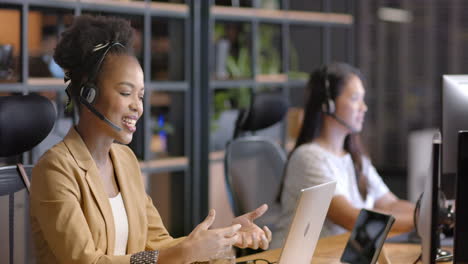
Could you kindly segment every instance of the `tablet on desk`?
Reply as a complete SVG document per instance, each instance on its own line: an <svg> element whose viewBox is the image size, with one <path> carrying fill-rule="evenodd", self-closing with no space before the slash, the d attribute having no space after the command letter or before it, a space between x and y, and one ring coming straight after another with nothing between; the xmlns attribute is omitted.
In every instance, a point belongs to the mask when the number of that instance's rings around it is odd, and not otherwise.
<svg viewBox="0 0 468 264"><path fill-rule="evenodd" d="M376 263L382 247L388 233L395 220L393 216L362 209L356 222L341 258L341 261L345 263L358 264L374 264Z"/></svg>

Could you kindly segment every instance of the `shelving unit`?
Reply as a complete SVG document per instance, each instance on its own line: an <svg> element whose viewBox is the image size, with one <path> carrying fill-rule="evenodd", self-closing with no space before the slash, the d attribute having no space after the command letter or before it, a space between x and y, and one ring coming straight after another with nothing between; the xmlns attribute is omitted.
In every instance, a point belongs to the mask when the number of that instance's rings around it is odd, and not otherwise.
<svg viewBox="0 0 468 264"><path fill-rule="evenodd" d="M144 1L80 0L0 0L0 11L13 9L19 11L20 52L17 60L18 66L17 82L0 82L0 93L57 92L56 100L63 100L65 86L61 78L41 78L30 76L29 59L30 26L28 13L32 10L52 15L56 13L62 31L66 26L60 17L64 14L80 15L88 13L107 15L116 15L131 19L141 36L140 61L145 74L145 85L144 114L138 125L138 129L131 146L139 158L142 171L150 181L157 181L160 175L169 175L170 195L171 233L176 236L186 234L203 219L207 212L208 197L205 191L208 187L208 166L221 163L223 159L223 149L211 149L213 135L218 132L210 130L213 108L213 100L217 93L233 89L246 88L256 91L271 90L290 98L291 106L302 107L302 90L306 82L305 73L299 79L293 76L298 72L308 73L316 67L331 60L354 61L353 1L341 1L343 13L332 11L330 0L321 0L321 11L291 10L289 6L300 7L302 0L280 0L281 9L275 10L260 8L260 1L252 0L249 7L232 7L215 5L214 1L188 0L184 3L173 3ZM217 79L212 65L216 56L215 27L219 24L248 25L249 31L243 32L245 39L238 44L248 46L248 63L250 74L241 78L231 78ZM259 66L263 25L272 25L279 56L278 72L262 72ZM272 135L284 146L288 140L288 122L286 119ZM161 119L172 124L174 131L171 135L154 133L155 126ZM167 146L157 151L151 147L155 136L164 143L157 144ZM335 47L332 38L337 34L346 50L339 46ZM159 71L161 61L167 65L164 72ZM156 101L152 100L153 94L162 98ZM59 109L59 118L67 118ZM231 138L228 132L224 140ZM63 106L64 102L56 102Z"/></svg>
<svg viewBox="0 0 468 264"><path fill-rule="evenodd" d="M319 65L335 60L339 60L352 63L354 59L354 34L353 29L354 21L353 12L354 8L353 1L347 1L342 9L348 10L348 13L341 13L331 12L331 1L320 1L324 12L310 11L288 10L292 2L296 2L293 6L297 7L301 5L307 6L307 3L303 4L293 0L284 0L280 2L282 8L278 10L264 9L260 8L260 1L251 1L251 7L211 6L211 23L215 28L218 24L227 25L237 24L248 28L248 32L242 33L248 36L244 44L248 46L250 57L250 69L251 75L233 79L221 80L211 77L209 85L215 95L217 91L241 88L248 88L258 92L263 89L274 89L287 97L300 93L291 93L291 89L303 89L307 79L307 74ZM259 68L259 52L263 49L260 45L261 31L263 25L271 25L279 29L278 37L280 62L279 72L270 74L261 72ZM320 58L312 63L305 63L299 62L300 65L292 65L292 54L297 53L299 48L295 48L294 40L306 43L301 51L305 51L302 60L308 60L311 54L306 50L314 49ZM333 33L337 30L342 30L342 40L345 38L343 56L339 58L332 42ZM296 29L315 29L319 34L304 36L293 35ZM287 130L287 120L282 125L279 139L283 146L288 139ZM302 107L301 98L289 98L293 106ZM298 71L305 73L299 78L295 78L289 73ZM216 57L216 47L214 44L211 48L211 58Z"/></svg>
<svg viewBox="0 0 468 264"><path fill-rule="evenodd" d="M231 19L234 21L244 21L272 23L293 23L302 24L343 25L351 26L353 23L353 16L348 14L328 13L308 11L282 10L272 10L257 8L233 7L217 6L213 6L211 11L214 19Z"/></svg>
<svg viewBox="0 0 468 264"><path fill-rule="evenodd" d="M211 12L210 23L215 41L210 47L210 58L217 58L217 46L216 41L220 39L219 27L235 27L247 30L239 34L244 34L244 47L248 47L249 61L249 70L243 71L251 73L240 77L216 78L216 72L211 71L209 83L212 103L221 97L216 95L220 93L229 93L236 89L249 89L255 92L275 92L289 98L293 112L303 107L303 90L310 72L320 65L335 60L345 61L350 63L354 62L354 11L353 1L342 2L347 13L332 12L331 1L282 1L280 10L260 9L260 1L253 0L250 7L211 6ZM262 46L265 27L273 32L272 42L280 58L277 72L272 73L262 71L261 62L261 54L266 48ZM285 119L280 125L258 133L279 142L287 150L291 150L292 140L289 132L291 126L297 126L298 118ZM224 198L223 185L219 185L220 190L210 190L210 198L211 207L219 209L229 207ZM228 134L222 139L229 140L233 131L228 129L221 129L221 132L211 131L211 144L215 146L224 146L225 142L212 142L220 139L219 134ZM299 12L288 7L293 6L300 8L300 4L307 5L313 2L322 2L322 11L304 11L311 9L301 8ZM222 160L216 161L210 160L210 168L216 168L220 172L223 165ZM224 175L210 175L210 184L219 181L219 177L224 177ZM226 126L233 125L235 120L227 118ZM231 211L221 211L220 215L231 215ZM339 43L333 43L338 34L341 38ZM225 39L229 39L231 33L226 33ZM239 105L234 105L234 109L243 108ZM271 57L266 56L266 61L270 61ZM225 220L224 224L229 224L229 220ZM294 55L299 60L294 62ZM343 45L345 50L339 50ZM294 118L299 115L289 115ZM216 169L211 172L216 174Z"/></svg>
<svg viewBox="0 0 468 264"><path fill-rule="evenodd" d="M90 13L95 14L123 16L137 22L137 29L140 30L142 47L140 62L145 73L145 86L146 90L145 103L145 114L140 120L139 137L138 146L132 145L141 160L142 172L148 176L164 174L183 174L183 180L176 183L169 182L169 186L182 183L180 189L183 193L190 189L190 171L188 150L191 143L188 136L190 132L187 113L191 112L190 105L175 104L171 97L166 100L166 104L175 108L180 107L182 120L178 120L186 130L179 133L179 140L186 143L182 150L171 155L158 153L158 159L154 159L150 149L152 136L151 109L150 94L163 92L170 93L178 93L178 97L184 97L189 101L190 79L190 67L188 63L181 63L176 67L184 67L184 74L178 80L167 79L151 79L152 72L151 57L155 55L151 45L154 41L153 37L161 27L165 27L166 34L173 21L177 21L182 27L181 37L188 40L190 35L190 26L189 5L184 4L142 1L138 2L127 2L106 0L102 1L74 0L31 0L17 1L1 0L0 5L0 12L14 9L19 21L11 21L19 35L19 45L15 59L15 64L20 66L16 68L15 80L0 81L0 90L1 94L16 93L51 93L56 94L56 102L58 106L58 119L71 118L63 115L63 108L64 102L60 102L64 97L65 85L62 78L30 76L30 59L31 43L28 43L31 34L36 35L30 30L41 31L41 24L30 23L32 11L38 13L41 20L45 20L52 16L59 20L64 13L75 15ZM174 218L189 219L173 226L172 234L177 235L182 235L191 230L193 225L189 217L185 217L191 213L190 204L168 213ZM181 49L176 51L181 53L184 58L189 62L190 52L189 45L185 44ZM62 30L67 26L63 25L54 25ZM183 199L190 201L190 197L181 197L183 204ZM155 105L156 108L168 106ZM39 158L32 156L33 161ZM0 44L7 44L2 42L0 37ZM184 42L178 40L172 42ZM154 180L150 176L149 181Z"/></svg>

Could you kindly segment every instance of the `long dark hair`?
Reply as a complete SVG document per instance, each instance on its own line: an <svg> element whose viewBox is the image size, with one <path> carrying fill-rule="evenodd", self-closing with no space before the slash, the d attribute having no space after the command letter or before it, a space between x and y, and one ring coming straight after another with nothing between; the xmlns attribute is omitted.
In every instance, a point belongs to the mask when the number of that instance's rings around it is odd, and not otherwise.
<svg viewBox="0 0 468 264"><path fill-rule="evenodd" d="M346 63L333 63L327 66L323 66L311 73L306 87L305 96L306 100L304 117L301 129L294 148L289 155L288 160L288 164L292 155L299 146L311 142L319 136L323 123L325 114L322 109L322 105L327 101L328 96L334 101L341 94L346 83L353 75L363 80L362 75L358 69ZM357 179L358 187L361 197L365 200L367 196L367 178L363 171L363 165L362 158L365 153L360 140L360 135L357 133L353 133L346 136L344 143L344 149L350 153L355 169ZM286 175L287 164L284 169L283 178L278 197L278 201L280 201ZM326 90L327 80L328 82L328 95Z"/></svg>

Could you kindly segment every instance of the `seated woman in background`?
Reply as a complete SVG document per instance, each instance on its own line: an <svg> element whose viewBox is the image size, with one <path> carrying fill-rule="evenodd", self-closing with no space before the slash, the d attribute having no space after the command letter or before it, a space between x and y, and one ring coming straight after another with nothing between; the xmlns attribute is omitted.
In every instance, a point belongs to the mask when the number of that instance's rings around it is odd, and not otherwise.
<svg viewBox="0 0 468 264"><path fill-rule="evenodd" d="M367 107L364 101L365 92L360 72L352 66L342 63L334 63L327 67L323 67L311 73L306 90L306 102L304 118L301 130L295 146L289 157L286 167L280 197L282 208L279 232L275 234L272 247L278 247L285 238L301 189L317 185L333 180L337 181L336 189L322 231L321 236L335 235L352 230L361 208L370 209L393 215L397 218L392 230L403 231L410 231L413 227L413 217L414 205L406 201L400 200L388 189L364 152L360 144L360 135Z"/></svg>
<svg viewBox="0 0 468 264"><path fill-rule="evenodd" d="M72 26L64 32L55 50L54 58L71 81L66 90L79 112L79 123L71 129L66 137L42 156L33 170L30 199L31 222L38 263L187 263L206 260L233 245L241 247L268 248L272 233L265 226L263 230L252 222L267 210L266 204L254 211L234 219L233 225L225 228L208 230L215 218L215 213L212 209L207 218L185 238L175 239L169 235L162 222L159 214L145 190L138 162L133 152L125 145L131 142L137 121L143 112L144 81L142 68L132 52L132 29L127 21L116 18L82 16L76 18Z"/></svg>

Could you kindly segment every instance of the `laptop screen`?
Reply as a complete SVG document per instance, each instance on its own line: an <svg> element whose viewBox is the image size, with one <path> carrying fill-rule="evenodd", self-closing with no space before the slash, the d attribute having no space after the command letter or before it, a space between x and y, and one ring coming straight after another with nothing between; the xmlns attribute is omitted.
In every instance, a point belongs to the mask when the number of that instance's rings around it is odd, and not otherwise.
<svg viewBox="0 0 468 264"><path fill-rule="evenodd" d="M301 190L301 194L297 205L294 217L289 229L285 244L281 253L279 264L302 263L310 263L326 217L330 203L334 193L336 185L335 180L327 183L322 184Z"/></svg>

